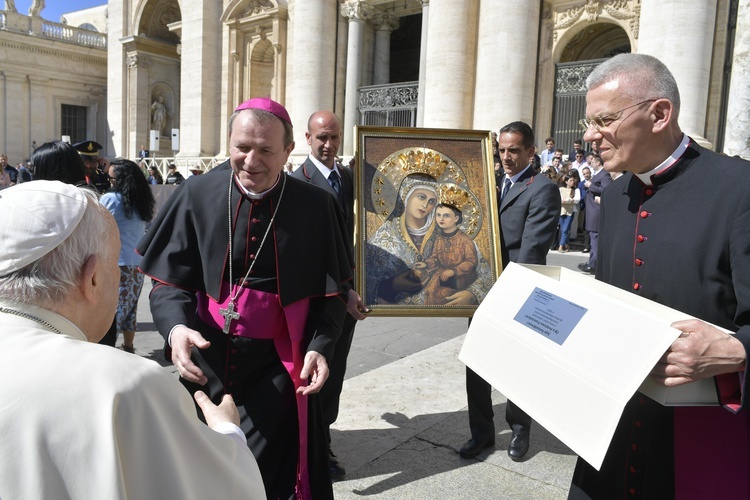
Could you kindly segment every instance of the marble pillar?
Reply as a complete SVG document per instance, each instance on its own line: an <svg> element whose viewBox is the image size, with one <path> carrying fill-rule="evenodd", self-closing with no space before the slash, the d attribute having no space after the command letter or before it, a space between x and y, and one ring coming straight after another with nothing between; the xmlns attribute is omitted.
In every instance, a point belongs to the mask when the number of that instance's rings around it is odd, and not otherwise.
<svg viewBox="0 0 750 500"><path fill-rule="evenodd" d="M657 57L668 67L675 77L680 92L681 104L679 122L684 132L704 146L712 147L706 138L705 126L710 78L710 64L706 61L711 61L716 13L716 2L707 2L703 0L686 0L679 2L653 1L642 2L639 29L638 53L647 54Z"/></svg>
<svg viewBox="0 0 750 500"><path fill-rule="evenodd" d="M221 4L212 0L196 0L191 8L182 10L181 69L179 110L171 110L179 119L180 141L180 150L177 156L201 156L214 155L219 149L219 131L224 132L225 126L218 118L217 110L222 86L226 85L215 75L221 75L221 60L222 38L216 34L222 33L221 16ZM171 129L164 132L170 135Z"/></svg>
<svg viewBox="0 0 750 500"><path fill-rule="evenodd" d="M355 137L354 136L354 127L359 124L360 117L359 106L359 89L361 85L362 69L361 64L363 53L365 22L373 17L374 9L366 2L357 0L347 2L341 5L341 15L349 20L347 55L346 86L343 133L344 139L343 150L340 155L349 156L353 155Z"/></svg>
<svg viewBox="0 0 750 500"><path fill-rule="evenodd" d="M129 156L136 154L137 148L144 144L150 150L151 108L149 89L149 68L152 62L150 55L134 53L128 54L127 61L128 70L127 77L127 84L128 90L127 95L128 109L127 113L128 121L128 142L129 148L124 154ZM156 151L150 154L157 155Z"/></svg>
<svg viewBox="0 0 750 500"><path fill-rule="evenodd" d="M729 90L725 131L724 152L732 156L737 155L750 160L750 115L748 111L750 107L750 0L740 0L738 7L735 35L731 79Z"/></svg>
<svg viewBox="0 0 750 500"><path fill-rule="evenodd" d="M425 91L425 84L427 61L427 53L429 17L429 0L420 0L422 5L422 23L421 34L420 53L419 76L417 107L417 119L416 121L417 127L424 127L424 111L425 103L424 99Z"/></svg>
<svg viewBox="0 0 750 500"><path fill-rule="evenodd" d="M108 144L100 143L106 147L108 155L129 158L135 151L128 151L129 139L127 99L128 98L126 81L128 76L127 52L123 45L122 39L131 34L126 31L129 25L128 14L128 2L115 2L107 7L107 27L108 33L107 56L107 120L110 131ZM148 132L144 132L144 137L147 137Z"/></svg>
<svg viewBox="0 0 750 500"><path fill-rule="evenodd" d="M344 115L346 80L346 69L348 30L348 20L341 16L338 16L337 29L336 54L335 87L335 93L334 112L342 119Z"/></svg>
<svg viewBox="0 0 750 500"><path fill-rule="evenodd" d="M492 2L482 1L480 7L479 18L474 105L473 128L485 130L497 130L509 122L520 120L533 126L534 104L538 39L540 16L540 3L523 0L505 0L500 10Z"/></svg>
<svg viewBox="0 0 750 500"><path fill-rule="evenodd" d="M289 111L294 126L296 146L293 155L298 156L306 155L310 152L305 137L308 117L319 109L334 110L336 56L337 50L336 44L337 0L295 0L294 5L293 35L294 39L292 46L293 56L289 64L294 65L293 79L290 83L288 95L292 95L294 104Z"/></svg>
<svg viewBox="0 0 750 500"><path fill-rule="evenodd" d="M462 2L446 1L432 2L430 10L429 25L429 36L427 48L425 83L424 126L431 128L471 128L474 109L474 89L476 73L477 28L478 24L479 0L466 0Z"/></svg>
<svg viewBox="0 0 750 500"><path fill-rule="evenodd" d="M390 83L390 40L392 31L398 28L399 24L399 18L388 13L377 13L372 20L375 27L375 42L374 71L373 84L377 85Z"/></svg>

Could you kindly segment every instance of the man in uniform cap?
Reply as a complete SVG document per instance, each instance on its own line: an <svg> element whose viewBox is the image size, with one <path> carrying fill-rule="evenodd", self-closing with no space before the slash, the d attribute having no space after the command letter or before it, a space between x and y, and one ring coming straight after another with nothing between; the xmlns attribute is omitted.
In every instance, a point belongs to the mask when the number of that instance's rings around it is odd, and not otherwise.
<svg viewBox="0 0 750 500"><path fill-rule="evenodd" d="M40 180L15 186L0 192L0 209L5 216L0 223L0 378L3 382L0 422L0 498L190 498L265 498L257 464L244 442L235 405L229 397L217 407L202 393L195 396L212 430L197 419L188 393L159 364L112 349L106 349L94 344L110 325L117 304L119 239L116 223L91 190L53 181Z"/></svg>
<svg viewBox="0 0 750 500"><path fill-rule="evenodd" d="M84 165L87 184L94 187L100 194L106 192L110 187L108 175L100 169L98 156L99 152L103 147L98 143L91 140L76 143L73 147L80 153Z"/></svg>
<svg viewBox="0 0 750 500"><path fill-rule="evenodd" d="M346 226L332 194L281 172L294 146L292 124L285 107L267 98L255 98L241 104L229 119L229 160L205 175L189 177L169 199L136 250L143 255L141 270L155 281L150 299L156 325L171 347L166 350L186 386L193 392L200 387L216 400L228 392L236 398L246 439L257 459L269 498L327 499L333 497L328 466L328 451L318 394L329 374L328 364L344 320L353 264L350 246L345 242Z"/></svg>

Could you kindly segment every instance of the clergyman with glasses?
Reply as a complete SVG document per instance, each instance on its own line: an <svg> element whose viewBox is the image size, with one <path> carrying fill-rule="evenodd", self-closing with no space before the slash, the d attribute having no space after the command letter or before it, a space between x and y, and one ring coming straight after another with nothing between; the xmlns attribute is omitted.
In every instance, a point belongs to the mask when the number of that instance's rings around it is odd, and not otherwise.
<svg viewBox="0 0 750 500"><path fill-rule="evenodd" d="M676 81L666 66L653 56L624 53L602 63L589 75L584 139L597 146L607 172L626 172L610 184L601 198L599 248L595 278L685 313L685 319L671 325L682 332L651 372L657 382L669 387L709 378L715 380L719 405L702 407L666 407L637 392L627 404L599 472L579 458L572 482L569 498L748 498L750 494L750 417L746 366L750 339L750 162L717 154L699 145L679 127L680 96Z"/></svg>

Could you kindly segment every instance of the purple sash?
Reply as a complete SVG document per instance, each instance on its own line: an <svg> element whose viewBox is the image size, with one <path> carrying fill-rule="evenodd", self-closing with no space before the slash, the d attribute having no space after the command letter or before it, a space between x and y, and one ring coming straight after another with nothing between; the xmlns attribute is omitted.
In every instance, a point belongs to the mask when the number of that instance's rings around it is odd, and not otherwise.
<svg viewBox="0 0 750 500"><path fill-rule="evenodd" d="M303 299L285 307L281 306L278 295L242 287L236 300L236 309L240 314L240 318L231 322L230 335L261 339L273 339L276 350L282 363L293 381L297 405L299 428L299 455L297 472L296 497L300 500L312 500L308 465L308 406L307 397L295 392L305 381L300 379L299 375L303 367L305 354L304 333L309 307L309 299ZM220 302L215 302L204 294L198 294L197 314L205 324L220 330L224 327L224 319L219 310L226 308L229 302L229 285L223 281L221 289Z"/></svg>

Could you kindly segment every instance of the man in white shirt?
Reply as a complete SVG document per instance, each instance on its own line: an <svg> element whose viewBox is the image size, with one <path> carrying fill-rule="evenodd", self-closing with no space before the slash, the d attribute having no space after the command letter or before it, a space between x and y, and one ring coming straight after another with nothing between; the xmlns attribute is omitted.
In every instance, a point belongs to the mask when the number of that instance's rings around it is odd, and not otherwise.
<svg viewBox="0 0 750 500"><path fill-rule="evenodd" d="M2 383L3 407L0 416L0 498L153 499L266 498L256 461L245 444L236 407L229 395L217 407L201 392L195 398L211 428L199 421L188 392L159 364L96 344L111 324L118 299L118 271L119 239L116 223L91 190L52 181L36 181L9 188L0 195L0 209L12 223L0 224L0 379Z"/></svg>

